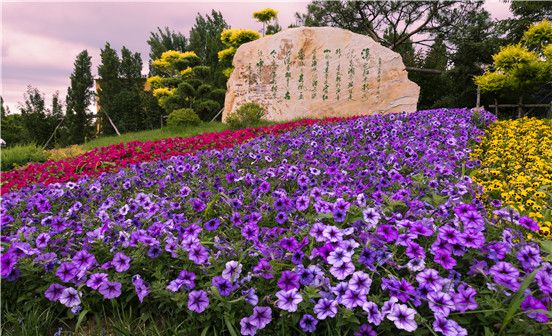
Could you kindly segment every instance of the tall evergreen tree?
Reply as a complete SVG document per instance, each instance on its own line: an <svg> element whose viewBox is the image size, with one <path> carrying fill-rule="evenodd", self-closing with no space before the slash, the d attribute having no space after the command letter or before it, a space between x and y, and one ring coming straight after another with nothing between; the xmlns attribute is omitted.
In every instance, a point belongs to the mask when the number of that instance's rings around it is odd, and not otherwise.
<svg viewBox="0 0 552 336"><path fill-rule="evenodd" d="M120 60L116 52L107 41L100 54L101 61L98 67L99 85L98 93L99 115L101 119L102 134L115 134L115 131L109 121L109 117L113 121L120 119L120 108L117 102L117 97L121 90L121 85L119 77Z"/></svg>
<svg viewBox="0 0 552 336"><path fill-rule="evenodd" d="M79 144L84 142L86 138L91 133L90 122L89 118L90 114L88 108L94 95L92 90L93 82L93 78L91 72L91 58L86 50L78 54L74 63L74 70L70 77L71 84L68 90L66 102L67 104L67 113L71 142Z"/></svg>
<svg viewBox="0 0 552 336"><path fill-rule="evenodd" d="M127 48L123 46L121 53L121 61L119 69L119 76L122 86L117 98L120 111L120 119L117 120L117 124L121 131L127 132L143 129L143 113L142 108L141 93L144 89L144 84L145 80L141 79L142 61L139 53L133 53Z"/></svg>
<svg viewBox="0 0 552 336"><path fill-rule="evenodd" d="M170 30L167 26L163 29L157 26L157 32L151 32L149 38L147 42L150 47L149 57L150 69L150 75L156 75L155 70L151 65L151 62L156 59L160 58L162 53L168 50L174 50L183 52L187 50L188 42L186 38L182 33Z"/></svg>
<svg viewBox="0 0 552 336"><path fill-rule="evenodd" d="M220 36L223 30L229 28L229 26L219 11L212 10L211 15L208 14L204 16L199 13L196 17L196 21L189 34L189 43L188 50L194 51L201 61L203 65L207 66L211 69L210 74L211 78L206 79L214 85L222 87L226 84L226 78L222 72L224 68L218 59L218 52L224 48Z"/></svg>

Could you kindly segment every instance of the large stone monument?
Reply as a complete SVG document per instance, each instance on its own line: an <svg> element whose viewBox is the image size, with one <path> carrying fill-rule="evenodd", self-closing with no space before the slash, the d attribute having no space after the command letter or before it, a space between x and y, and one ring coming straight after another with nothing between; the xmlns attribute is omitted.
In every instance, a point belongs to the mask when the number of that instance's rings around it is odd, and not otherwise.
<svg viewBox="0 0 552 336"><path fill-rule="evenodd" d="M234 56L233 63L234 69L228 81L223 114L223 120L243 104L249 102L256 102L264 106L267 113L265 118L269 120L282 121L298 118L316 118L387 113L404 111L411 112L416 110L419 93L419 87L408 79L405 67L399 54L377 43L369 37L338 28L328 27L302 27L288 29L273 35L241 45Z"/></svg>

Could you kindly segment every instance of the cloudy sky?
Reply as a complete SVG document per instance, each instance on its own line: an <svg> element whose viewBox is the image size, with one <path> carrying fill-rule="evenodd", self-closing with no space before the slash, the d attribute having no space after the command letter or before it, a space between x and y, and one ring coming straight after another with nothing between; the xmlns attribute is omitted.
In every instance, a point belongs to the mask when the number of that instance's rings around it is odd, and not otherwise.
<svg viewBox="0 0 552 336"><path fill-rule="evenodd" d="M269 2L253 1L242 2L188 1L169 2L113 1L78 2L72 1L37 1L31 2L2 0L2 40L1 94L12 112L16 111L18 102L23 101L23 93L27 85L35 86L47 95L47 100L51 100L51 94L57 90L65 96L75 56L84 49L88 50L92 57L94 75L96 75L100 49L108 40L114 48L119 49L124 45L133 51L140 52L146 64L149 50L146 41L150 32L166 26L186 34L193 25L197 13L207 14L213 9L221 11L226 21L233 27L260 29L260 25L251 18L252 11L271 6L279 11L279 21L281 26L286 27L295 21L294 14L305 10L308 1L273 1ZM508 15L508 5L496 0L487 2L486 6L496 18L503 18Z"/></svg>

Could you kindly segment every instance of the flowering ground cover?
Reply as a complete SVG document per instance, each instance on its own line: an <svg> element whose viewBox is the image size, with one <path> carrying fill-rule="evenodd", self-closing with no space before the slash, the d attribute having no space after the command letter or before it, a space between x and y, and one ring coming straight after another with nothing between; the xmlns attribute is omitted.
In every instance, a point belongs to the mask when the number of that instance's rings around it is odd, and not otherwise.
<svg viewBox="0 0 552 336"><path fill-rule="evenodd" d="M306 333L337 335L415 334L420 335L544 335L549 331L552 285L550 249L524 237L540 228L535 221L495 202L496 208L488 208L475 196L481 191L468 175L479 165L469 154L494 118L486 112L474 115L467 109L441 109L414 113L364 117L297 128L281 135L265 134L240 145L133 165L122 170L63 184L58 183L6 193L2 200L2 279L3 315L9 318L4 330L19 330L25 326L17 321L17 303L30 302L53 318L42 330L54 330L63 322L64 328L111 331L123 334L244 335L296 335ZM138 311L139 317L131 321L122 316Z"/></svg>
<svg viewBox="0 0 552 336"><path fill-rule="evenodd" d="M481 161L481 167L473 172L473 176L475 181L483 186L487 201L496 204L502 203L515 209L521 214L529 216L540 224L539 235L552 239L552 127L549 122L533 118L523 118L515 120L498 121L491 125L484 139L476 148L473 153L474 157Z"/></svg>
<svg viewBox="0 0 552 336"><path fill-rule="evenodd" d="M219 149L239 144L264 134L276 134L290 130L296 127L311 125L320 122L332 122L338 119L329 118L322 121L308 119L263 127L243 129L233 131L229 130L212 133L207 133L187 138L174 138L143 142L135 141L93 149L83 154L56 161L51 160L43 163L30 164L21 169L4 172L0 189L2 193L38 183L45 184L60 182L74 181L83 176L96 176L104 172L112 172L133 164L155 160L165 159L175 155L181 155L205 149Z"/></svg>

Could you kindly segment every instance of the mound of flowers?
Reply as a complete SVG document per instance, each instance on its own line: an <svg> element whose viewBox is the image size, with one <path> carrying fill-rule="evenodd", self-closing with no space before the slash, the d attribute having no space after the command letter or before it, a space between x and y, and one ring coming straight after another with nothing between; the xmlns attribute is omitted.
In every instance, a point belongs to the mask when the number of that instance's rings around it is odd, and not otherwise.
<svg viewBox="0 0 552 336"><path fill-rule="evenodd" d="M521 214L526 215L540 223L539 235L552 239L552 215L551 211L552 199L552 126L544 121L533 118L524 118L515 120L498 121L491 125L486 135L473 152L473 157L481 162L480 168L474 171L472 175L475 181L483 186L487 201L498 206L501 202L515 209Z"/></svg>
<svg viewBox="0 0 552 336"><path fill-rule="evenodd" d="M476 185L467 175L478 163L469 158L471 148L485 133L475 125L488 125L494 118L485 112L475 118L468 109L441 109L413 113L364 117L301 128L276 136L268 134L238 146L134 165L117 172L39 188L28 188L2 195L2 296L7 305L25 301L69 311L73 314L102 311L110 300L161 316L179 316L184 334L215 333L237 335L273 334L294 335L303 333L365 335L411 333L453 335L507 333L545 335L552 301L552 267L549 254L534 241L524 240L527 234L539 228L535 221L499 204L489 212L477 197Z"/></svg>
<svg viewBox="0 0 552 336"><path fill-rule="evenodd" d="M174 138L143 142L137 141L96 148L83 154L56 161L51 160L44 163L37 163L28 165L21 169L5 172L2 175L1 193L13 190L17 190L27 186L39 183L45 185L60 182L74 181L83 176L96 176L104 172L113 172L129 165L148 161L166 159L172 156L185 154L207 149L219 149L233 146L242 143L260 135L271 134L278 134L299 127L310 125L321 122L335 122L336 117L322 120L308 119L264 127L243 129L233 131L229 130L215 133L207 133L187 138Z"/></svg>

